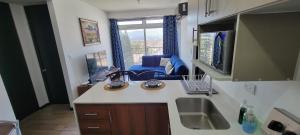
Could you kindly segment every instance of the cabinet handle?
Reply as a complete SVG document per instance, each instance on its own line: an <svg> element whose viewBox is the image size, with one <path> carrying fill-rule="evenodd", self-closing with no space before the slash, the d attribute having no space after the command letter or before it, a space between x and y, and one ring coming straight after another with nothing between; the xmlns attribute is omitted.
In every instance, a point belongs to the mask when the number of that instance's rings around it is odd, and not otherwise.
<svg viewBox="0 0 300 135"><path fill-rule="evenodd" d="M87 116L97 116L99 114L95 113L87 113L83 115Z"/></svg>
<svg viewBox="0 0 300 135"><path fill-rule="evenodd" d="M101 127L86 127L89 129L99 129Z"/></svg>
<svg viewBox="0 0 300 135"><path fill-rule="evenodd" d="M205 3L205 17L209 16L208 15L208 0L206 0Z"/></svg>
<svg viewBox="0 0 300 135"><path fill-rule="evenodd" d="M195 38L194 33L197 32L197 29L193 28L193 29L192 33L193 31L192 38L192 42L196 41L194 40Z"/></svg>
<svg viewBox="0 0 300 135"><path fill-rule="evenodd" d="M112 123L111 112L109 110L109 117L110 123Z"/></svg>

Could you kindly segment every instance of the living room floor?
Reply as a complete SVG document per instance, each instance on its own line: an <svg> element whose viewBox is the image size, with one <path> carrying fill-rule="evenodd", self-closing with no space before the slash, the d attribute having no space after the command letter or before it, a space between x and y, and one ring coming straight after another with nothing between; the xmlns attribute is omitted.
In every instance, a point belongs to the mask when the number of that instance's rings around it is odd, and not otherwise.
<svg viewBox="0 0 300 135"><path fill-rule="evenodd" d="M22 135L80 135L77 131L77 126L75 121L74 112L69 109L69 105L62 105L54 104L46 107L34 113L28 117L21 121L20 126L21 127Z"/></svg>

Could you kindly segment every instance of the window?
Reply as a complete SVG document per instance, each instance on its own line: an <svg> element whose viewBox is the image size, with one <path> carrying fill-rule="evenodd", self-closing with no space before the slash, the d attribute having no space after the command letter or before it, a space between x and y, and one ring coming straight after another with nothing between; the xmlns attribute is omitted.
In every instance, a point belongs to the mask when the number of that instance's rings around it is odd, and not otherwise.
<svg viewBox="0 0 300 135"><path fill-rule="evenodd" d="M119 21L118 23L120 31L120 36L122 44L124 60L125 62L125 68L127 69L131 66L135 64L141 64L142 60L142 56L147 55L162 55L163 53L163 30L162 26L163 20L162 18L153 18L151 19L147 19Z"/></svg>

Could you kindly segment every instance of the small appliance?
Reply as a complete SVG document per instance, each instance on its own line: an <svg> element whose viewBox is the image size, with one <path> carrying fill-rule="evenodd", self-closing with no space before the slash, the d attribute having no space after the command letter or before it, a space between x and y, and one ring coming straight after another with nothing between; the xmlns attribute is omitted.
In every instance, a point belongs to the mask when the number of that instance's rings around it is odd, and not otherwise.
<svg viewBox="0 0 300 135"><path fill-rule="evenodd" d="M229 30L227 31L208 32L200 33L199 36L200 44L198 48L199 49L198 53L200 62L201 62L212 67L218 71L224 74L230 74L231 72L233 54L234 40L234 32L233 30Z"/></svg>

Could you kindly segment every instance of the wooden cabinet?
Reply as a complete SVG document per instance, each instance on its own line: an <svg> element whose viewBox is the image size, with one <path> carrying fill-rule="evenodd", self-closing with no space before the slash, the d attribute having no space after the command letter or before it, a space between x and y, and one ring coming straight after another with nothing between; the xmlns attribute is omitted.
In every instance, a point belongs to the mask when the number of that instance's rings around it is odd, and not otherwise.
<svg viewBox="0 0 300 135"><path fill-rule="evenodd" d="M146 126L145 113L145 109L144 105L140 104L136 105L136 104L131 105L123 104L121 105L113 105L112 108L113 115L112 116L112 135L146 135Z"/></svg>
<svg viewBox="0 0 300 135"><path fill-rule="evenodd" d="M82 135L91 135L95 134L102 135L169 135L171 134L169 126L169 120L167 104L123 104L101 105L84 105L80 104L76 106L76 111L77 117L79 124L80 130Z"/></svg>
<svg viewBox="0 0 300 135"><path fill-rule="evenodd" d="M146 118L147 135L171 135L171 133L169 125L169 120L168 109L166 104L150 104L145 106Z"/></svg>
<svg viewBox="0 0 300 135"><path fill-rule="evenodd" d="M93 135L91 134L106 135L111 134L111 121L110 106L108 105L76 105L76 109L77 117L79 125L80 130L82 135Z"/></svg>

